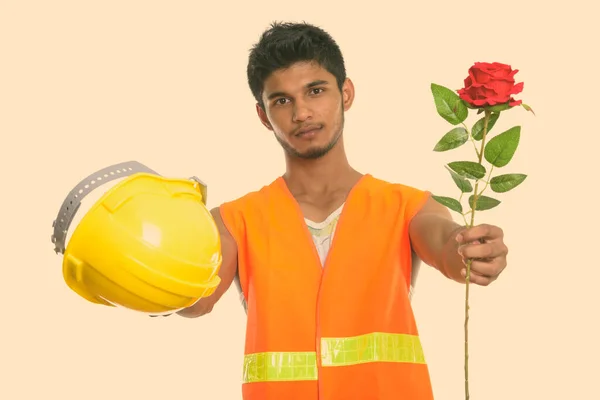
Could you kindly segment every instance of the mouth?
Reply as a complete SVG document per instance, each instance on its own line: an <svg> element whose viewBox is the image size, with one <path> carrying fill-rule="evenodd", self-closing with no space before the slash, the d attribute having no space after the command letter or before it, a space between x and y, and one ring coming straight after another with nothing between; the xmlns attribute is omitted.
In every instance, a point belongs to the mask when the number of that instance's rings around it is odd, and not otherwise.
<svg viewBox="0 0 600 400"><path fill-rule="evenodd" d="M307 127L299 130L295 135L295 136L299 137L303 137L307 138L315 136L322 128L321 126L310 126L312 127Z"/></svg>

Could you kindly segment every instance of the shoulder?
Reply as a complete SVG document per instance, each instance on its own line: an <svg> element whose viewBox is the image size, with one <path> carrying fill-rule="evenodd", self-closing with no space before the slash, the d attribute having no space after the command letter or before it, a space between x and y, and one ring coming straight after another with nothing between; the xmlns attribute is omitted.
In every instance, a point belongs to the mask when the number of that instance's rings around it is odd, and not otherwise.
<svg viewBox="0 0 600 400"><path fill-rule="evenodd" d="M265 203L268 199L273 191L273 189L278 183L278 179L275 179L274 181L255 190L246 193L233 199L223 202L218 208L227 210L232 209L253 208Z"/></svg>
<svg viewBox="0 0 600 400"><path fill-rule="evenodd" d="M370 191L375 193L386 194L403 197L404 199L409 200L416 198L428 197L431 193L427 190L423 188L398 182L393 182L376 177L371 175L367 175L368 185Z"/></svg>
<svg viewBox="0 0 600 400"><path fill-rule="evenodd" d="M270 183L259 188L222 203L211 211L214 214L218 214L218 218L229 228L237 227L237 229L243 229L250 221L259 219L266 211L275 206L278 198L277 194L281 191L276 190L280 186L279 177Z"/></svg>
<svg viewBox="0 0 600 400"><path fill-rule="evenodd" d="M428 204L431 198L431 192L421 187L399 182L394 182L367 175L369 196L379 197L389 202L395 203L404 213L405 218L411 219Z"/></svg>

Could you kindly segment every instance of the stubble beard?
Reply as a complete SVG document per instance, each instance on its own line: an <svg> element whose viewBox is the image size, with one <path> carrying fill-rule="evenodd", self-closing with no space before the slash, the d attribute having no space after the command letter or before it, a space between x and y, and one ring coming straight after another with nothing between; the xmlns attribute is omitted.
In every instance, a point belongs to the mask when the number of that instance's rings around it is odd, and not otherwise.
<svg viewBox="0 0 600 400"><path fill-rule="evenodd" d="M276 134L273 134L283 149L289 156L302 159L309 160L319 159L329 153L335 146L341 137L343 132L345 120L343 110L341 116L341 121L340 126L338 130L330 142L326 145L322 147L318 148L313 148L305 152L300 152L294 148L288 143L283 140Z"/></svg>

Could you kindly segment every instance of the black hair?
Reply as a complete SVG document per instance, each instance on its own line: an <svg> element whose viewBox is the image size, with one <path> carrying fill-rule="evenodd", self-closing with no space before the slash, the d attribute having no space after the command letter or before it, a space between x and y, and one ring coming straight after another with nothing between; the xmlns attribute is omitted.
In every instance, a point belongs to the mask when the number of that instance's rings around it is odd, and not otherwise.
<svg viewBox="0 0 600 400"><path fill-rule="evenodd" d="M315 62L335 76L340 91L346 79L346 73L343 55L338 45L329 33L314 25L306 23L274 22L261 36L259 40L251 49L247 68L247 78L250 89L257 102L264 108L262 96L265 81L273 72L290 66L298 62Z"/></svg>

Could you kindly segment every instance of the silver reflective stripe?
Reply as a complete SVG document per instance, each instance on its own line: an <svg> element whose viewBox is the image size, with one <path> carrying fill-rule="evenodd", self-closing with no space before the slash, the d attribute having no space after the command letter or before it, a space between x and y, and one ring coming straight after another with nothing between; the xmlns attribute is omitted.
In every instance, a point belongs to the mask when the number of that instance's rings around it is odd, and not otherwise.
<svg viewBox="0 0 600 400"><path fill-rule="evenodd" d="M398 363L418 365L426 365L424 354L419 336L415 335L380 332L374 332L367 334L349 337L326 337L321 339L321 364L323 368L343 368L353 365L375 363ZM272 351L244 355L243 374L243 383L286 381L297 381L318 380L317 352L299 352Z"/></svg>

